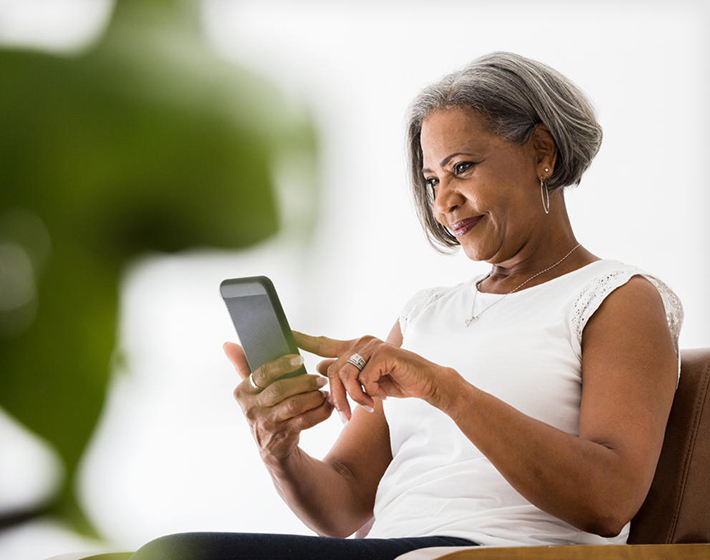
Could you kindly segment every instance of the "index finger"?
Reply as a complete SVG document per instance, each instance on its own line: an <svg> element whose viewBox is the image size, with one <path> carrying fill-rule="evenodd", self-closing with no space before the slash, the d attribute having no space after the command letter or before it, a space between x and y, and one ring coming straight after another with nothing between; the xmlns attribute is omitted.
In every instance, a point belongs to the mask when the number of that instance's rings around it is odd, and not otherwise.
<svg viewBox="0 0 710 560"><path fill-rule="evenodd" d="M292 330L295 341L298 347L302 349L322 357L337 357L344 353L354 344L355 340L342 340L334 339L323 336L313 336L302 333L298 331Z"/></svg>

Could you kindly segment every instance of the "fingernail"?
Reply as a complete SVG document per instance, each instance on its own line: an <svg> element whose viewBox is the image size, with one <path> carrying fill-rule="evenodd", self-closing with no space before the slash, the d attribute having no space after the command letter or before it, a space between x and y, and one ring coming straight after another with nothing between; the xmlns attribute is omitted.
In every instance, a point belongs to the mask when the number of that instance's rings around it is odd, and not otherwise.
<svg viewBox="0 0 710 560"><path fill-rule="evenodd" d="M295 367L303 364L303 357L300 355L297 356L292 358L290 362L291 365Z"/></svg>
<svg viewBox="0 0 710 560"><path fill-rule="evenodd" d="M320 377L316 379L316 383L318 387L322 387L326 385L328 381L324 378L322 377Z"/></svg>
<svg viewBox="0 0 710 560"><path fill-rule="evenodd" d="M371 413L374 413L374 408L370 406L365 405L361 405L365 410Z"/></svg>
<svg viewBox="0 0 710 560"><path fill-rule="evenodd" d="M344 412L340 411L339 413L340 419L343 425L346 425L348 422L348 420Z"/></svg>

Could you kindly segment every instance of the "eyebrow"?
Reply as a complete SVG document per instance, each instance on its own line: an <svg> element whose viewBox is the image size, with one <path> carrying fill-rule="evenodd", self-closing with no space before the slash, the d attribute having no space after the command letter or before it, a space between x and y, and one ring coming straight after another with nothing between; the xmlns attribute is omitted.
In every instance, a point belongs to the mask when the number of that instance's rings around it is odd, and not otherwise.
<svg viewBox="0 0 710 560"><path fill-rule="evenodd" d="M450 155L445 158L440 162L440 166L443 167L447 164L448 164L450 160L456 156L461 155L467 155L471 156L474 154L462 152L458 152ZM432 172L431 170L427 168L423 168L422 171L423 173Z"/></svg>

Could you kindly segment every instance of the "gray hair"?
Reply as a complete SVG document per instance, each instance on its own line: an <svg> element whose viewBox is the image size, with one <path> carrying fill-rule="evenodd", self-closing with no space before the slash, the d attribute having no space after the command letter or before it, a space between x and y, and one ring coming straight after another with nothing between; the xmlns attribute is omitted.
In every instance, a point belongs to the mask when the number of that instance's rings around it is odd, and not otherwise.
<svg viewBox="0 0 710 560"><path fill-rule="evenodd" d="M461 70L451 73L438 82L425 88L410 105L407 120L407 143L410 178L418 216L430 243L439 253L446 253L439 249L455 247L460 244L453 235L434 218L432 211L434 196L427 188L422 174L423 158L420 141L423 120L434 110L457 107L471 109L481 116L488 131L520 146L528 141L537 125L543 123L550 132L556 144L557 158L553 173L546 183L549 192L580 183L582 175L598 152L602 141L602 130L596 119L595 112L589 100L570 80L555 70L537 61L509 52L495 52L478 58Z"/></svg>

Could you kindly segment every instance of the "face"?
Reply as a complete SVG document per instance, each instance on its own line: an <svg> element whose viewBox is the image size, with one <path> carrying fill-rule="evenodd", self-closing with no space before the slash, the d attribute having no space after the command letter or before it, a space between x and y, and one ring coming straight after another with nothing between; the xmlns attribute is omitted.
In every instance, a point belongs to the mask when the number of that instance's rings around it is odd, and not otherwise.
<svg viewBox="0 0 710 560"><path fill-rule="evenodd" d="M523 146L516 145L501 137L486 132L483 122L475 112L457 108L433 111L423 122L420 141L423 155L423 174L428 188L436 194L433 209L435 219L454 234L470 259L498 263L508 260L536 234L544 216L540 195L539 177L543 172L537 170L546 164L534 144L533 138ZM459 237L452 226L454 222L480 216L476 225Z"/></svg>

